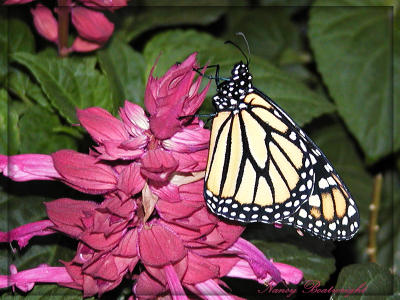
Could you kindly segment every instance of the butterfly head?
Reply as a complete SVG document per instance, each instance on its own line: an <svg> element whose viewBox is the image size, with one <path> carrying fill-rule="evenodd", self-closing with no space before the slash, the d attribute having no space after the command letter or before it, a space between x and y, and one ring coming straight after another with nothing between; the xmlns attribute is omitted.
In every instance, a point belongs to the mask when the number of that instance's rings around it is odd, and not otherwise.
<svg viewBox="0 0 400 300"><path fill-rule="evenodd" d="M246 96L249 93L253 92L252 76L249 72L248 65L242 62L235 64L231 72L231 76L229 79L225 80L217 86L217 93L212 100L217 112L223 110L232 110L236 109Z"/></svg>

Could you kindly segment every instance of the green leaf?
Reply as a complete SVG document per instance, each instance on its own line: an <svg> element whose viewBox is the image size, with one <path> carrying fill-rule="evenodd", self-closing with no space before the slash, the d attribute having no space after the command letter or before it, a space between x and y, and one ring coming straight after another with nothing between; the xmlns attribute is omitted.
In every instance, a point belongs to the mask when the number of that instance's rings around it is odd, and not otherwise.
<svg viewBox="0 0 400 300"><path fill-rule="evenodd" d="M121 29L116 34L116 36L128 42L148 30L171 26L184 25L188 24L195 25L206 25L216 21L223 13L226 9L220 2L218 6L202 6L197 3L195 8L187 6L187 2L180 7L176 2L172 2L178 6L172 6L166 7L162 4L153 6L141 7L140 11L135 7L124 8L124 12L126 15L121 25ZM171 1L170 5L173 5Z"/></svg>
<svg viewBox="0 0 400 300"><path fill-rule="evenodd" d="M135 103L143 106L145 85L144 77L145 65L143 56L139 53L135 51L128 45L116 38L114 38L107 48L97 52L100 65L107 78L110 83L113 93L114 102L117 107L122 106L125 99Z"/></svg>
<svg viewBox="0 0 400 300"><path fill-rule="evenodd" d="M8 70L9 59L8 55L11 53L19 52L19 51L32 53L35 48L35 44L33 35L28 25L25 23L17 19L9 19L6 12L2 11L0 14L0 83L5 81Z"/></svg>
<svg viewBox="0 0 400 300"><path fill-rule="evenodd" d="M393 63L394 61L393 70L393 81L394 85L393 90L393 102L394 100L393 107L393 134L392 141L396 141L394 139L400 136L400 122L399 118L400 114L400 59L400 21L399 12L397 8L397 17L394 18L394 34L393 45L394 43L393 50ZM397 138L397 143L399 142Z"/></svg>
<svg viewBox="0 0 400 300"><path fill-rule="evenodd" d="M96 60L93 58L64 58L62 59L54 57L42 55L33 55L19 52L12 55L14 60L28 68L38 82L54 108L71 123L76 123L76 108L86 108L92 106L99 106L109 110L113 108L111 90L107 78L95 69Z"/></svg>
<svg viewBox="0 0 400 300"><path fill-rule="evenodd" d="M5 20L0 20L0 80L1 86L6 86L5 82L7 77L8 67L8 33L7 34L8 29L7 22L6 24Z"/></svg>
<svg viewBox="0 0 400 300"><path fill-rule="evenodd" d="M38 106L31 106L22 116L19 123L21 138L21 147L20 151L23 153L38 153L49 154L63 148L76 149L76 140L72 138L68 135L55 133L56 128L61 127L61 123L56 115Z"/></svg>
<svg viewBox="0 0 400 300"><path fill-rule="evenodd" d="M300 50L300 36L298 30L290 20L289 7L262 7L250 9L244 9L240 7L236 7L229 10L227 15L228 29L225 37L229 40L234 40L246 52L245 44L241 37L236 37L231 33L239 32L243 32L249 44L250 50L252 55L256 55L270 60L277 65L280 58L289 48Z"/></svg>
<svg viewBox="0 0 400 300"><path fill-rule="evenodd" d="M377 7L377 5L385 5L387 2L381 0L369 1L369 7L351 7L343 5L360 5L358 1L342 1L329 2L330 7L321 7L325 2L317 1L311 11L311 17L309 23L309 36L314 53L318 68L328 88L331 95L337 104L338 110L352 134L356 137L367 157L371 161L375 161L392 152L392 116L393 112L392 91L399 91L400 81L393 81L392 71L395 74L400 72L399 63L395 64L395 70L392 69L391 47L392 35L392 7ZM400 146L400 136L397 129L394 139L394 151L398 150ZM400 37L400 31L397 27L393 34L395 44ZM398 50L393 54L397 62L400 54Z"/></svg>
<svg viewBox="0 0 400 300"><path fill-rule="evenodd" d="M372 178L366 170L363 162L357 152L356 146L346 132L344 127L337 122L333 123L328 123L329 120L324 120L327 122L317 130L313 131L310 136L321 149L330 161L341 177L349 189L351 194L359 209L361 218L361 229L364 229L368 222L369 212L369 205L371 201L372 187Z"/></svg>
<svg viewBox="0 0 400 300"><path fill-rule="evenodd" d="M400 175L396 172L387 172L383 178L382 194L381 195L378 221L379 229L377 233L377 262L381 265L391 269L398 275L400 275L400 233L398 229L400 226L400 220L398 216L400 215Z"/></svg>
<svg viewBox="0 0 400 300"><path fill-rule="evenodd" d="M19 113L16 107L13 103L8 101L8 95L5 89L0 89L0 146L0 154L9 154L7 155L17 154L19 149L20 143L20 137L18 123L19 117Z"/></svg>
<svg viewBox="0 0 400 300"><path fill-rule="evenodd" d="M400 296L400 292L399 288L400 284L400 280L398 276L394 276L385 268L372 263L365 264L356 264L345 267L341 270L335 289L340 289L347 290L348 294L344 293L338 293L333 295L333 299L349 299L348 296L351 295L351 299L398 299ZM363 289L367 287L365 291ZM368 298L373 297L375 298Z"/></svg>
<svg viewBox="0 0 400 300"><path fill-rule="evenodd" d="M335 270L335 259L331 256L322 256L304 249L302 249L293 245L285 243L270 243L259 240L254 240L250 242L261 250L267 257L277 262L289 264L302 270L304 274L304 279L309 280L319 280L323 284L327 282L330 276Z"/></svg>
<svg viewBox="0 0 400 300"><path fill-rule="evenodd" d="M8 95L5 89L0 89L0 154L7 154L8 152L8 100Z"/></svg>
<svg viewBox="0 0 400 300"><path fill-rule="evenodd" d="M31 80L29 76L25 73L15 68L11 68L8 79L8 90L26 102L30 102L30 100L37 102L41 106L51 111L51 108L47 98L40 87Z"/></svg>
<svg viewBox="0 0 400 300"><path fill-rule="evenodd" d="M225 77L229 75L234 64L243 59L241 53L235 48L229 45L224 45L224 42L204 33L199 33L192 30L185 31L177 30L172 30L157 35L147 43L144 52L147 64L147 71L148 73L161 52L162 54L158 62L154 76L159 76L168 70L170 66L177 62L181 62L190 54L194 52L199 52L198 59L202 65L208 63L221 65L220 76ZM251 62L250 68L254 78L255 86L273 99L289 113L300 125L305 123L316 117L334 110L334 106L321 96L311 90L299 81L275 67L266 60L254 55ZM209 95L215 94L215 85L211 84ZM214 69L210 69L209 73L213 75ZM206 102L210 108L210 100L206 100Z"/></svg>
<svg viewBox="0 0 400 300"><path fill-rule="evenodd" d="M29 26L24 22L20 20L16 19L12 19L8 20L4 20L8 23L8 36L7 36L9 44L9 52L10 54L18 52L24 52L33 53L35 49L35 44L34 37Z"/></svg>

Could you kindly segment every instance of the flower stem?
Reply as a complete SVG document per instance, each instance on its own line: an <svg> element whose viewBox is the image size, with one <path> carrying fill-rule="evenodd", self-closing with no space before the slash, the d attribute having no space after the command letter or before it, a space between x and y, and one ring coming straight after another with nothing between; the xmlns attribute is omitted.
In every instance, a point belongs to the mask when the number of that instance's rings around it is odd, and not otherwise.
<svg viewBox="0 0 400 300"><path fill-rule="evenodd" d="M58 51L60 56L63 57L67 56L68 52L68 42L69 22L70 0L58 0L58 7L57 11L58 17Z"/></svg>
<svg viewBox="0 0 400 300"><path fill-rule="evenodd" d="M376 242L376 234L379 228L378 222L378 218L380 202L382 186L382 174L377 174L374 178L373 192L372 197L372 202L369 207L370 213L368 232L368 245L367 252L370 262L376 262L377 247Z"/></svg>

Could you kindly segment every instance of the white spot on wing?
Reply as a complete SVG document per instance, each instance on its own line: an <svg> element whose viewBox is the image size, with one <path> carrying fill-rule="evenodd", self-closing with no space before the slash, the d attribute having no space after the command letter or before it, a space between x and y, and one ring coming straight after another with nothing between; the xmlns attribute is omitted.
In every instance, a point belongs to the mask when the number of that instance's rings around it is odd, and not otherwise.
<svg viewBox="0 0 400 300"><path fill-rule="evenodd" d="M307 213L304 209L300 209L299 216L303 218L306 218L307 217Z"/></svg>
<svg viewBox="0 0 400 300"><path fill-rule="evenodd" d="M321 189L324 189L329 187L329 185L326 179L325 178L321 178L318 184Z"/></svg>
<svg viewBox="0 0 400 300"><path fill-rule="evenodd" d="M328 177L327 180L329 184L333 186L337 184L336 183L335 181L332 177Z"/></svg>
<svg viewBox="0 0 400 300"><path fill-rule="evenodd" d="M348 216L351 217L356 213L356 211L353 206L349 206L348 212Z"/></svg>
<svg viewBox="0 0 400 300"><path fill-rule="evenodd" d="M334 231L336 228L336 224L334 223L330 223L332 224L328 224L330 225L328 226L330 230Z"/></svg>
<svg viewBox="0 0 400 300"><path fill-rule="evenodd" d="M312 195L309 199L309 203L311 206L320 207L321 201L320 203L320 199L318 195Z"/></svg>

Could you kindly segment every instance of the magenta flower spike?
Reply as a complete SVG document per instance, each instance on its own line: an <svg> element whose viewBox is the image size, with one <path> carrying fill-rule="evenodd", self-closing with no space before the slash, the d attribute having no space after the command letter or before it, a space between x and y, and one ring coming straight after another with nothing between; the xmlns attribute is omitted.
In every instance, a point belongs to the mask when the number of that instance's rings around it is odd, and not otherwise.
<svg viewBox="0 0 400 300"><path fill-rule="evenodd" d="M0 155L0 168L5 176L17 181L38 180L58 180L83 193L101 195L104 199L100 202L62 198L45 203L48 220L24 225L9 232L0 232L0 242L18 241L20 247L25 246L33 235L64 234L78 241L76 255L69 261L63 261L63 267L42 267L20 272L13 271L10 276L0 277L0 287L16 287L24 291L30 290L36 282L54 282L60 285L83 291L83 297L103 294L117 287L125 277L132 280L132 291L136 299L153 299L161 296L170 299L188 299L189 295L196 295L205 299L238 299L227 291L221 278L225 276L245 278L275 285L281 281L297 284L302 278L302 272L294 267L273 262L253 245L240 237L244 229L241 225L222 221L207 209L203 196L203 180L208 150L209 132L198 119L179 119L179 117L194 114L203 101L209 86L199 92L201 76L196 79L196 54L192 54L179 65L175 65L163 76L157 79L150 75L145 94L145 103L148 114L139 106L127 100L119 112L120 120L101 108L88 108L77 112L80 123L88 132L96 144L88 155L71 150L60 150L50 155L27 154L8 157ZM31 276L36 272L41 275L47 269L54 277Z"/></svg>

